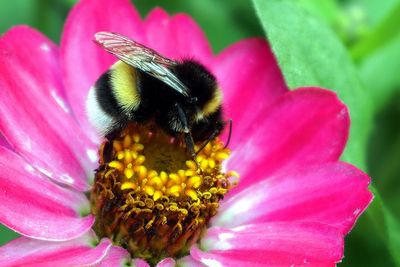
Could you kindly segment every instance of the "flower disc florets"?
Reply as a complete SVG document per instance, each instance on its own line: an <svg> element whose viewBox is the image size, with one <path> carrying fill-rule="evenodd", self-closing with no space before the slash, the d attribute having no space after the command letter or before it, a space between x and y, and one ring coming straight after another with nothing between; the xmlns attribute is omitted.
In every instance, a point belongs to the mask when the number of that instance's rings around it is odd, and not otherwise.
<svg viewBox="0 0 400 267"><path fill-rule="evenodd" d="M219 206L219 202L231 187L229 178L237 175L234 171L223 173L221 163L229 156L230 152L218 138L209 142L196 158L197 163L188 156L184 143L149 125L131 125L114 138L102 144L100 151L100 165L96 172L94 188L91 194L92 212L96 217L95 230L100 237L109 237L116 244L126 248L133 256L155 263L165 257L171 256L176 257L185 255L189 247L199 239L201 232L205 229L210 218L216 214Z"/></svg>

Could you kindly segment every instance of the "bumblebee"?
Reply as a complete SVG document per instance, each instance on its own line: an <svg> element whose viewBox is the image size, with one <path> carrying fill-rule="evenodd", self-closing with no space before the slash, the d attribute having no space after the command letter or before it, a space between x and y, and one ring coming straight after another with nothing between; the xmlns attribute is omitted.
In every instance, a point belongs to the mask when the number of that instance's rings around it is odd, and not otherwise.
<svg viewBox="0 0 400 267"><path fill-rule="evenodd" d="M221 132L226 124L222 117L222 94L219 88L215 77L202 65L194 60L173 61L160 55L155 51L126 37L119 34L108 32L97 32L94 40L98 45L119 59L111 68L101 75L89 92L87 104L87 112L90 120L98 131L106 137L124 128L129 122L144 123L152 121L172 137L183 137L188 151L193 158L196 154L193 143L201 141L205 143L211 140Z"/></svg>

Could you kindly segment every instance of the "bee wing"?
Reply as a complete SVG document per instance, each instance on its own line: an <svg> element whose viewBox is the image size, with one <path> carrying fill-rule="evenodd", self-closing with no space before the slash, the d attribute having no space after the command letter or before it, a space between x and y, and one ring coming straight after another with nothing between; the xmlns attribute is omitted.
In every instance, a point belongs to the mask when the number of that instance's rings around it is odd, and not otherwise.
<svg viewBox="0 0 400 267"><path fill-rule="evenodd" d="M107 51L114 55L127 64L139 69L162 81L184 96L189 98L188 89L170 70L169 67L176 65L177 63L160 55L155 51L123 36L115 33L107 32L99 32L95 34L95 42L97 43Z"/></svg>

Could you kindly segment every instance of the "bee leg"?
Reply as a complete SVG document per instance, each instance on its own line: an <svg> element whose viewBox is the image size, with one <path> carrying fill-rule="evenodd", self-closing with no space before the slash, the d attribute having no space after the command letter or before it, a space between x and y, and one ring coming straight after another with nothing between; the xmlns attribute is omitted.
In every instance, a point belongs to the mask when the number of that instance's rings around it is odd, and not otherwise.
<svg viewBox="0 0 400 267"><path fill-rule="evenodd" d="M184 136L186 145L190 155L191 156L194 161L196 157L196 153L194 147L194 142L192 136L190 132L184 132Z"/></svg>
<svg viewBox="0 0 400 267"><path fill-rule="evenodd" d="M194 145L194 141L191 133L189 132L191 131L186 132L185 130L184 135L184 137L187 148L192 159L196 164L198 169L199 170L201 171L200 165L198 161L196 159L196 155L197 155L195 151Z"/></svg>
<svg viewBox="0 0 400 267"><path fill-rule="evenodd" d="M193 161L196 162L198 169L201 170L200 168L200 164L197 162L196 158L196 154L194 146L194 141L191 133L189 128L188 121L186 115L180 106L176 102L175 106L178 112L177 113L182 124L183 128L183 132L186 145L189 153L192 158Z"/></svg>

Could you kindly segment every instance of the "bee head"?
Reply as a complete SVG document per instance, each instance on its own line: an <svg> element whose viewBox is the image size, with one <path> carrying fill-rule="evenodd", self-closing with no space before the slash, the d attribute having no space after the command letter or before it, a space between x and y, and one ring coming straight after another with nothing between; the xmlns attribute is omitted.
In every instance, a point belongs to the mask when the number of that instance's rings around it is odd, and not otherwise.
<svg viewBox="0 0 400 267"><path fill-rule="evenodd" d="M188 104L195 105L202 111L208 103L215 97L215 93L218 89L216 79L204 66L193 60L185 60L178 64L174 68L174 72L179 79L186 85L189 90L189 96L187 99Z"/></svg>

